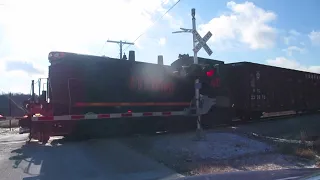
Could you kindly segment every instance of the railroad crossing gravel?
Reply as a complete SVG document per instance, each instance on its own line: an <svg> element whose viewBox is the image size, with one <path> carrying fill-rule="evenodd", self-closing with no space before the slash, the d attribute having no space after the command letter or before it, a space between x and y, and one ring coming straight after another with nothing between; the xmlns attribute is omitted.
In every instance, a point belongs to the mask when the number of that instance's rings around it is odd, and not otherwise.
<svg viewBox="0 0 320 180"><path fill-rule="evenodd" d="M230 132L231 131L206 131L206 139L201 141L195 141L196 133L172 134L150 137L143 137L129 138L122 140L125 142L135 150L151 157L182 174L187 175L204 174L208 173L237 171L250 170L270 170L292 168L300 168L304 167L311 168L315 167L315 162L295 157L295 156L279 154L275 146L249 138L244 135Z"/></svg>

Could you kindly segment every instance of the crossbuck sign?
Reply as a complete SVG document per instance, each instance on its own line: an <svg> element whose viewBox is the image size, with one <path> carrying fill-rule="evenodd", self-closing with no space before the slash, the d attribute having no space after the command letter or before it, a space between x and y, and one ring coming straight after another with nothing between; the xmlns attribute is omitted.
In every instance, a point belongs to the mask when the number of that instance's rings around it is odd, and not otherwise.
<svg viewBox="0 0 320 180"><path fill-rule="evenodd" d="M195 30L192 31L192 32L195 36L198 41L198 43L193 50L196 53L203 47L205 51L206 51L209 56L213 53L212 51L206 43L210 38L211 38L212 34L210 31L202 38L199 33Z"/></svg>

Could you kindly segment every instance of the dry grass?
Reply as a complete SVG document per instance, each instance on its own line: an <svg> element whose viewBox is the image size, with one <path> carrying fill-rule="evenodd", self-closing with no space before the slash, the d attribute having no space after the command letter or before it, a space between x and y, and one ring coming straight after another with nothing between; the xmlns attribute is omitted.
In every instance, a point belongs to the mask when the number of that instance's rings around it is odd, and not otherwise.
<svg viewBox="0 0 320 180"><path fill-rule="evenodd" d="M198 165L200 166L190 171L191 176L192 175L207 174L216 173L227 172L238 171L236 170L230 166L226 164L223 164L223 163L219 165Z"/></svg>
<svg viewBox="0 0 320 180"><path fill-rule="evenodd" d="M296 155L303 158L310 159L315 159L317 154L313 149L307 148L297 148L295 151L295 155Z"/></svg>
<svg viewBox="0 0 320 180"><path fill-rule="evenodd" d="M0 121L0 128L10 128L10 120L3 120L5 121ZM12 128L20 126L19 125L19 120L15 119L12 119L11 122L11 126Z"/></svg>
<svg viewBox="0 0 320 180"><path fill-rule="evenodd" d="M302 158L308 159L311 160L315 160L317 156L317 148L313 146L308 145L303 142L302 144L281 143L279 143L277 144L279 152L283 154L292 155Z"/></svg>

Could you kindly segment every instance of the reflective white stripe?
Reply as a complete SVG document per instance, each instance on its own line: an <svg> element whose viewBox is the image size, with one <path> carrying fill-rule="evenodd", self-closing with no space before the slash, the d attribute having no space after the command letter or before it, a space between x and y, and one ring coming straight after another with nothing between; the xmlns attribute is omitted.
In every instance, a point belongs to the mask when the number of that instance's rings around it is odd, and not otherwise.
<svg viewBox="0 0 320 180"><path fill-rule="evenodd" d="M121 114L110 114L110 118L118 118L122 117Z"/></svg>
<svg viewBox="0 0 320 180"><path fill-rule="evenodd" d="M85 115L85 118L83 119L97 119L98 117L98 115L94 114L88 114L90 115Z"/></svg>
<svg viewBox="0 0 320 180"><path fill-rule="evenodd" d="M183 111L175 111L170 113L172 114L170 115L184 115L186 113Z"/></svg>
<svg viewBox="0 0 320 180"><path fill-rule="evenodd" d="M25 117L10 117L0 116L0 121L7 120L18 119L22 119Z"/></svg>
<svg viewBox="0 0 320 180"><path fill-rule="evenodd" d="M96 114L76 115L66 115L62 116L44 117L31 117L32 121L43 121L62 120L76 120L95 119L105 119L114 118L133 117L141 117L160 116L174 116L185 115L185 112L183 111L170 111L168 112L151 112L131 113L123 113L103 114Z"/></svg>

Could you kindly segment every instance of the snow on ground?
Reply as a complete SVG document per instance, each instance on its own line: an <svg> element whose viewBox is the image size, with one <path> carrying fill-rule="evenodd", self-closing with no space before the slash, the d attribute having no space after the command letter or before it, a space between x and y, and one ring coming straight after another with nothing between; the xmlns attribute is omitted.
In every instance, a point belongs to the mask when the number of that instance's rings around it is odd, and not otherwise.
<svg viewBox="0 0 320 180"><path fill-rule="evenodd" d="M223 159L232 158L243 155L254 154L270 151L273 148L264 143L249 139L235 134L229 133L210 133L206 135L206 140L196 141L193 134L186 134L183 136L178 135L165 138L156 139L154 142L154 148L159 149L163 148L167 151L178 154L183 153L191 153L193 158L204 159L208 158L215 159Z"/></svg>
<svg viewBox="0 0 320 180"><path fill-rule="evenodd" d="M10 134L18 134L19 132L19 128L11 128L11 131L10 128L0 128L0 136Z"/></svg>
<svg viewBox="0 0 320 180"><path fill-rule="evenodd" d="M246 136L229 132L223 132L207 131L205 140L197 141L195 133L173 134L163 135L151 137L141 137L127 138L123 140L126 144L141 153L145 154L174 169L178 172L186 175L212 173L215 172L224 172L250 170L271 170L289 168L314 167L314 162L299 159L296 157L289 155L283 155L278 152L276 147L266 143L246 137Z"/></svg>
<svg viewBox="0 0 320 180"><path fill-rule="evenodd" d="M319 123L318 117L308 117L309 121L305 121L306 118L299 118L288 120L261 123L257 123L250 125L244 125L235 129L225 128L205 132L206 136L205 140L197 141L195 132L176 134L165 134L154 136L144 136L136 137L118 138L116 139L138 152L148 156L184 175L203 174L207 173L222 172L256 170L271 170L289 168L315 167L316 161L299 158L290 153L280 154L280 148L274 143L252 136L248 136L248 134L255 134L264 135L270 137L291 139L298 140L301 128L309 132L311 130L316 131L318 126L314 127L313 120ZM4 143L6 143L7 135L18 133L18 128L14 128L11 132L8 128L0 128L0 136Z"/></svg>

